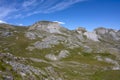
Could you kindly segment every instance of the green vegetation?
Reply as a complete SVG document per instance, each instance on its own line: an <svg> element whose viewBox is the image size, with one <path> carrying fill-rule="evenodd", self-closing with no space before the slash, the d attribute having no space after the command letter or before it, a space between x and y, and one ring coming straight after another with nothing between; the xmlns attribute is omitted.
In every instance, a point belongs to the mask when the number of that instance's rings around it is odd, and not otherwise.
<svg viewBox="0 0 120 80"><path fill-rule="evenodd" d="M106 70L108 71L103 71L99 72L101 71L95 73L92 77L92 80L120 80L120 70Z"/></svg>

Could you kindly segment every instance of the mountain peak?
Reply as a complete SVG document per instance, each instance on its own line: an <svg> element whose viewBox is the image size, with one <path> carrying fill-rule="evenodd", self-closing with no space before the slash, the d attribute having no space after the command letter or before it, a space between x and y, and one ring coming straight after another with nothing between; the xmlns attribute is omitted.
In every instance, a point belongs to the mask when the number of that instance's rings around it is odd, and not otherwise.
<svg viewBox="0 0 120 80"><path fill-rule="evenodd" d="M35 23L42 24L50 24L48 23L56 24L60 24L57 22L50 21L42 20L44 21L39 21Z"/></svg>
<svg viewBox="0 0 120 80"><path fill-rule="evenodd" d="M60 33L59 29L62 27L58 22L46 21L39 21L37 22L30 27L29 30L41 30L52 33Z"/></svg>

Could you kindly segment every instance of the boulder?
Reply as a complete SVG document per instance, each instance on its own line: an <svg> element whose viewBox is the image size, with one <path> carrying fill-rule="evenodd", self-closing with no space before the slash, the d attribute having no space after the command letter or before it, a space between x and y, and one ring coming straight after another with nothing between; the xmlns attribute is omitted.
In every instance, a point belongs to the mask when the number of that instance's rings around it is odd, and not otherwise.
<svg viewBox="0 0 120 80"><path fill-rule="evenodd" d="M58 60L58 57L56 55L52 54L48 54L44 57L50 60L54 61Z"/></svg>
<svg viewBox="0 0 120 80"><path fill-rule="evenodd" d="M87 30L86 29L82 27L78 27L76 30L77 32L81 34L82 33L86 32Z"/></svg>
<svg viewBox="0 0 120 80"><path fill-rule="evenodd" d="M3 31L1 35L1 36L8 37L12 35L12 32L7 31Z"/></svg>
<svg viewBox="0 0 120 80"><path fill-rule="evenodd" d="M61 52L57 55L51 54L47 54L45 57L50 60L54 61L59 60L68 56L69 54L70 53L66 50L61 50L63 51L59 51Z"/></svg>
<svg viewBox="0 0 120 80"><path fill-rule="evenodd" d="M65 50L64 50L60 51L60 52L58 56L59 59L67 57L69 55L69 51Z"/></svg>
<svg viewBox="0 0 120 80"><path fill-rule="evenodd" d="M97 32L95 33L101 35L108 33L108 29L101 27L99 28L98 28L93 31Z"/></svg>
<svg viewBox="0 0 120 80"><path fill-rule="evenodd" d="M92 40L95 41L99 41L98 38L98 34L97 36L96 32L85 32L84 34L87 38Z"/></svg>

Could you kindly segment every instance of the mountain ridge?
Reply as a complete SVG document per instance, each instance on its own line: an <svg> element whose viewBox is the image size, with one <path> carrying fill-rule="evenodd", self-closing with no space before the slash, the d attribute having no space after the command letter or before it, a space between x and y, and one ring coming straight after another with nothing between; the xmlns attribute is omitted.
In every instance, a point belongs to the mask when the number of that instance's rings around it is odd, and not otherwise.
<svg viewBox="0 0 120 80"><path fill-rule="evenodd" d="M74 30L70 30L65 28L58 23L49 21L39 21L34 24L28 27L24 27L20 26L17 27L13 26L9 28L8 29L9 25L7 23L7 28L5 28L6 23L5 25L0 25L0 64L0 79L5 80L5 79L10 80L41 80L99 80L103 79L107 80L114 79L111 77L105 77L110 74L117 78L115 80L119 80L120 62L120 30L116 30L104 28L98 28L93 31L94 32L89 32L84 28L80 27Z"/></svg>

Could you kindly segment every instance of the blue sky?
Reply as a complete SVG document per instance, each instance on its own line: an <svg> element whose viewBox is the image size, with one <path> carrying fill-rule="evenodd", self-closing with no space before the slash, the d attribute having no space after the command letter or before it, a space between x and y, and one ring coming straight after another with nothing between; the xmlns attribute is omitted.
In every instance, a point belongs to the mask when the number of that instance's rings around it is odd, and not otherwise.
<svg viewBox="0 0 120 80"><path fill-rule="evenodd" d="M30 25L36 22L37 21L43 20L56 21L61 22L61 24L65 27L69 29L75 29L78 27L84 27L88 30L91 31L96 28L99 27L103 27L117 29L117 30L120 29L120 0L0 0L0 23L3 22L4 22L16 25Z"/></svg>

